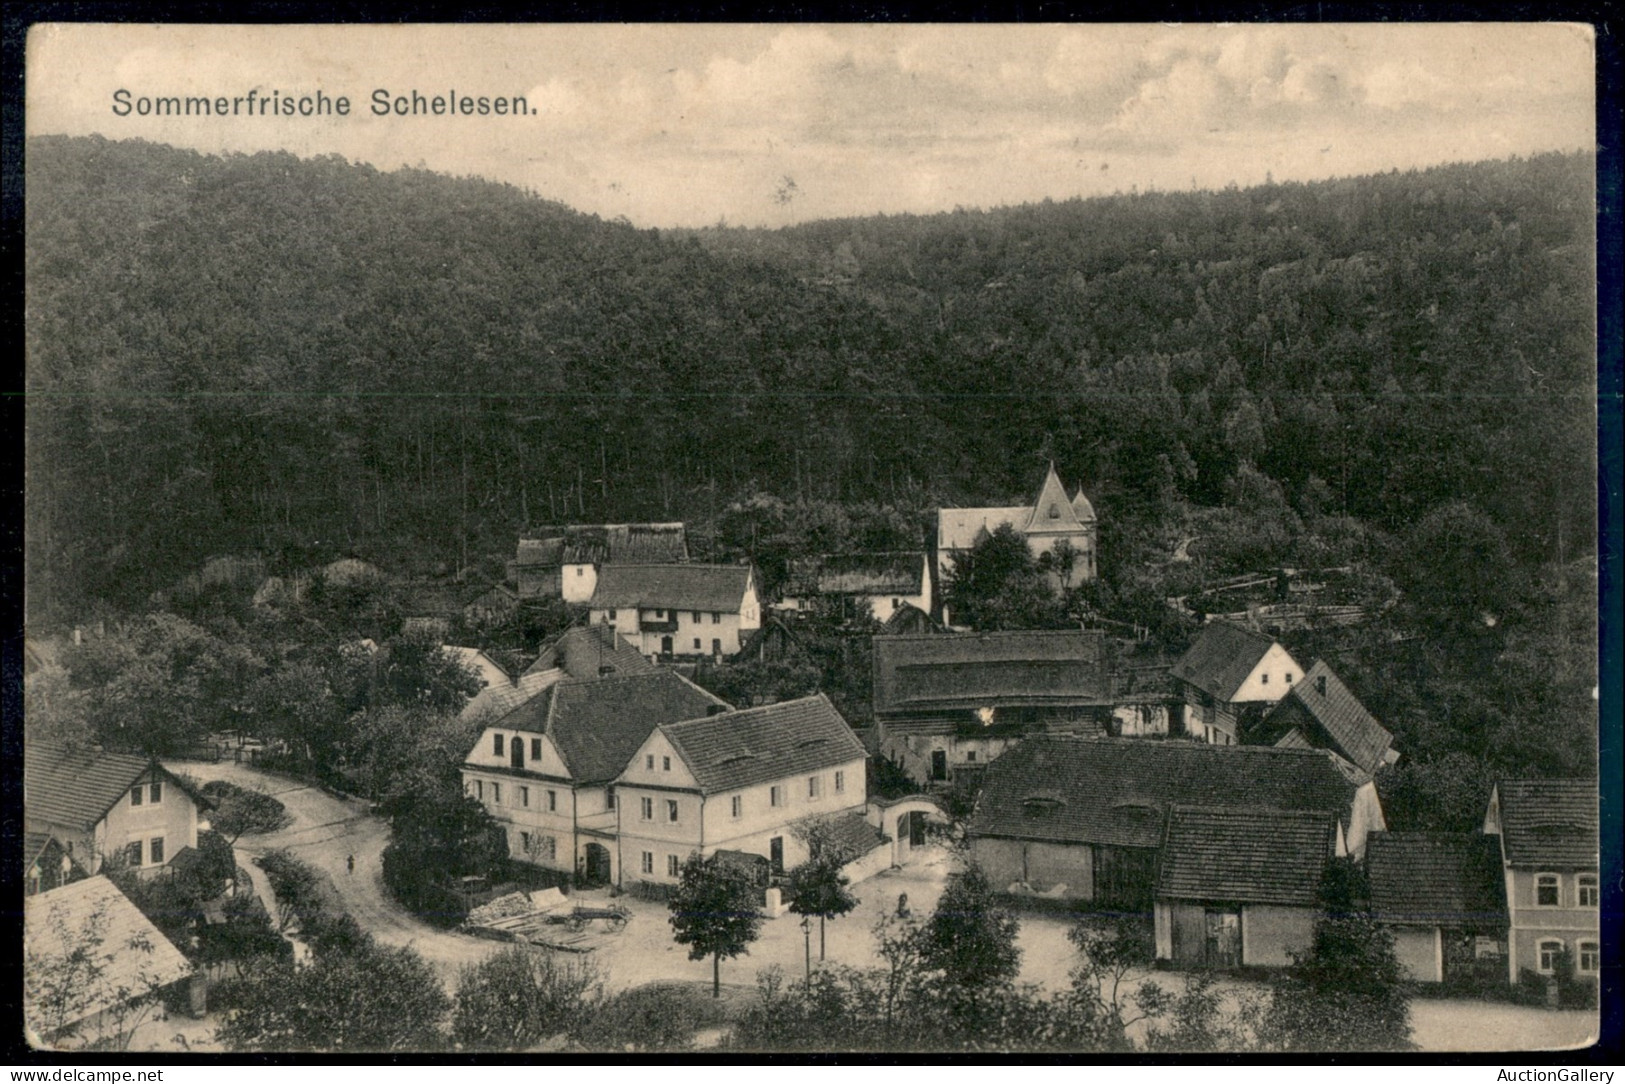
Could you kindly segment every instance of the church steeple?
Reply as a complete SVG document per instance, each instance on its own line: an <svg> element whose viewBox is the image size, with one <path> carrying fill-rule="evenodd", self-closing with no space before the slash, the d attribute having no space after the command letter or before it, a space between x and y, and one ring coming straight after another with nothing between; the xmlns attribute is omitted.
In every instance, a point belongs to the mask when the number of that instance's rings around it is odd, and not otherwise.
<svg viewBox="0 0 1625 1084"><path fill-rule="evenodd" d="M1025 533L1063 532L1074 532L1082 527L1051 460L1043 485L1023 529Z"/></svg>

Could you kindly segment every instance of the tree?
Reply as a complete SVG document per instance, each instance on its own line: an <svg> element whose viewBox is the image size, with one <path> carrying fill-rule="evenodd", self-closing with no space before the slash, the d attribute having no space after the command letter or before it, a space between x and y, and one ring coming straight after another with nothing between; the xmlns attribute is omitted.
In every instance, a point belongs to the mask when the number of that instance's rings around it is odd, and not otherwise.
<svg viewBox="0 0 1625 1084"><path fill-rule="evenodd" d="M290 819L283 804L264 790L262 784L256 789L245 788L223 780L215 780L203 784L200 788L201 793L215 801L217 807L210 815L211 828L233 846L242 835L274 832L287 824Z"/></svg>
<svg viewBox="0 0 1625 1084"><path fill-rule="evenodd" d="M391 818L392 838L381 857L383 879L392 892L403 904L427 920L446 926L462 920L464 904L450 886L457 877L473 875L489 877L502 871L509 859L505 832L479 800L462 794L429 793L425 794L400 794L382 806L382 811Z"/></svg>
<svg viewBox="0 0 1625 1084"><path fill-rule="evenodd" d="M1066 613L1030 550L1025 538L1007 523L979 539L970 550L956 554L944 580L943 599L955 622L981 630L1057 627L1066 623Z"/></svg>
<svg viewBox="0 0 1625 1084"><path fill-rule="evenodd" d="M433 967L410 948L386 948L367 943L359 951L324 953L303 966L286 960L262 963L250 969L245 978L224 985L216 999L223 1009L215 1037L233 1051L283 1051L386 1052L434 1050L444 1044L443 1020L452 1005Z"/></svg>
<svg viewBox="0 0 1625 1084"><path fill-rule="evenodd" d="M820 960L825 959L825 923L827 919L837 918L853 910L860 901L848 889L851 880L841 873L841 864L831 855L813 857L791 871L788 883L790 911L799 915L818 917L820 932Z"/></svg>
<svg viewBox="0 0 1625 1084"><path fill-rule="evenodd" d="M695 853L683 864L677 889L668 903L676 942L689 946L689 959L698 960L710 956L713 961L713 997L720 997L720 961L748 953L748 946L757 939L763 916L758 905L759 891L746 872L712 856L708 858Z"/></svg>
<svg viewBox="0 0 1625 1084"><path fill-rule="evenodd" d="M997 905L989 881L980 867L972 864L946 887L932 915L922 931L920 945L923 966L942 973L948 985L972 993L1011 982L1019 970L1021 951L1015 942L1019 927L1018 919Z"/></svg>
<svg viewBox="0 0 1625 1084"><path fill-rule="evenodd" d="M413 706L437 712L457 712L482 688L477 674L454 656L443 650L440 638L428 630L410 630L386 642L380 650L368 700L372 706Z"/></svg>
<svg viewBox="0 0 1625 1084"><path fill-rule="evenodd" d="M465 1050L523 1051L552 1036L571 1030L575 1023L593 1010L602 997L602 977L589 959L567 959L555 953L535 950L527 946L515 946L460 970L451 1027L452 1039Z"/></svg>
<svg viewBox="0 0 1625 1084"><path fill-rule="evenodd" d="M1276 1048L1288 1051L1362 1051L1411 1049L1409 1005L1391 933L1363 912L1327 913L1316 922L1310 951L1294 955L1294 963L1273 989L1260 1025L1261 1037Z"/></svg>

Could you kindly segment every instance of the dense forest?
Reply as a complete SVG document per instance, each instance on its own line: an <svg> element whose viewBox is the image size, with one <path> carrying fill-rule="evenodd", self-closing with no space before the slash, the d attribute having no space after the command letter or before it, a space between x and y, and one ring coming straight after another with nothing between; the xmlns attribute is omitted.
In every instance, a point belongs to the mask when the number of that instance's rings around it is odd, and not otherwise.
<svg viewBox="0 0 1625 1084"><path fill-rule="evenodd" d="M639 231L486 181L267 154L212 157L149 143L51 137L28 141L27 592L30 623L76 616L90 600L134 606L216 554L262 553L276 569L354 553L401 573L508 552L523 525L572 519L687 518L702 535L746 499L907 509L906 531L937 501L987 503L1026 496L1049 458L1103 510L1103 560L1122 563L1162 544L1135 530L1180 510L1251 505L1288 518L1326 517L1401 545L1430 514L1467 515L1528 578L1594 552L1593 158L1551 156L1312 183L1062 201L976 212L827 221L784 230Z"/></svg>

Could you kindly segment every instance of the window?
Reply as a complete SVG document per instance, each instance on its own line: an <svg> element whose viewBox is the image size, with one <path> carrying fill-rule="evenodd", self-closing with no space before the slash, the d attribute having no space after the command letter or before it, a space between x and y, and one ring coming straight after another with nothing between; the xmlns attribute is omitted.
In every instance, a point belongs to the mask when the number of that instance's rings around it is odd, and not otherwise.
<svg viewBox="0 0 1625 1084"><path fill-rule="evenodd" d="M711 615L711 623L714 625L720 624L721 620L721 612L713 612Z"/></svg>
<svg viewBox="0 0 1625 1084"><path fill-rule="evenodd" d="M1291 685L1294 679L1294 674L1290 671L1285 672L1285 680L1286 684Z"/></svg>
<svg viewBox="0 0 1625 1084"><path fill-rule="evenodd" d="M720 656L722 652L720 639L713 638L711 644L713 654Z"/></svg>
<svg viewBox="0 0 1625 1084"><path fill-rule="evenodd" d="M1596 974L1599 970L1599 952L1598 943L1594 941L1579 941L1577 945L1577 968L1579 972Z"/></svg>
<svg viewBox="0 0 1625 1084"><path fill-rule="evenodd" d="M691 612L692 623L696 624L700 624L702 619L702 614L698 611ZM696 642L696 646L698 646L698 642Z"/></svg>
<svg viewBox="0 0 1625 1084"><path fill-rule="evenodd" d="M770 787L770 806L777 808L783 805L782 787L775 785Z"/></svg>
<svg viewBox="0 0 1625 1084"><path fill-rule="evenodd" d="M550 861L557 859L557 841L555 837L549 836L539 836L537 842L539 855L542 859Z"/></svg>
<svg viewBox="0 0 1625 1084"><path fill-rule="evenodd" d="M528 856L532 854L532 836L530 832L521 830L520 834L521 850L524 855Z"/></svg>
<svg viewBox="0 0 1625 1084"><path fill-rule="evenodd" d="M654 768L654 758L652 754L646 756L646 770L652 771Z"/></svg>
<svg viewBox="0 0 1625 1084"><path fill-rule="evenodd" d="M731 798L731 816L736 819L742 816L742 796L736 795Z"/></svg>
<svg viewBox="0 0 1625 1084"><path fill-rule="evenodd" d="M1578 906L1585 908L1598 908L1600 901L1597 875L1583 874L1577 877L1578 899Z"/></svg>
<svg viewBox="0 0 1625 1084"><path fill-rule="evenodd" d="M617 610L613 608L608 610L608 619L613 622L617 616Z"/></svg>
<svg viewBox="0 0 1625 1084"><path fill-rule="evenodd" d="M130 802L133 808L144 804L144 789L140 786L136 786L130 790Z"/></svg>
<svg viewBox="0 0 1625 1084"><path fill-rule="evenodd" d="M668 822L673 823L678 823L678 802L675 800L667 800L666 805Z"/></svg>
<svg viewBox="0 0 1625 1084"><path fill-rule="evenodd" d="M696 636L693 640L693 647L696 652L702 649L702 639Z"/></svg>
<svg viewBox="0 0 1625 1084"><path fill-rule="evenodd" d="M155 805L161 804L163 796L163 783L160 781L156 781L150 784L149 791L149 803Z"/></svg>
<svg viewBox="0 0 1625 1084"><path fill-rule="evenodd" d="M504 754L504 736L499 733L493 735L493 755L501 758Z"/></svg>
<svg viewBox="0 0 1625 1084"><path fill-rule="evenodd" d="M605 810L614 810L616 807L616 797L613 788L606 788L605 795Z"/></svg>
<svg viewBox="0 0 1625 1084"><path fill-rule="evenodd" d="M657 609L653 612L656 619L664 619L664 609Z"/></svg>
<svg viewBox="0 0 1625 1084"><path fill-rule="evenodd" d="M645 851L641 853L641 871L645 874L652 874L653 870L653 853Z"/></svg>
<svg viewBox="0 0 1625 1084"><path fill-rule="evenodd" d="M1564 944L1561 940L1551 939L1538 942L1538 970L1544 973L1552 973L1555 969L1556 959L1564 951Z"/></svg>
<svg viewBox="0 0 1625 1084"><path fill-rule="evenodd" d="M967 751L967 763L976 763L977 759L977 753L974 749Z"/></svg>
<svg viewBox="0 0 1625 1084"><path fill-rule="evenodd" d="M808 799L817 799L821 796L820 779L818 776L810 776L807 781Z"/></svg>
<svg viewBox="0 0 1625 1084"><path fill-rule="evenodd" d="M1269 681L1269 674L1264 672L1261 676L1261 684L1267 685Z"/></svg>
<svg viewBox="0 0 1625 1084"><path fill-rule="evenodd" d="M483 781L474 780L475 795L478 800L483 801L484 797Z"/></svg>
<svg viewBox="0 0 1625 1084"><path fill-rule="evenodd" d="M671 760L669 756L662 756L662 771L669 772L671 769Z"/></svg>
<svg viewBox="0 0 1625 1084"><path fill-rule="evenodd" d="M547 808L549 812L555 812L557 809L557 792L551 789L547 790Z"/></svg>
<svg viewBox="0 0 1625 1084"><path fill-rule="evenodd" d="M501 783L493 782L492 789L493 803L497 805L502 805Z"/></svg>
<svg viewBox="0 0 1625 1084"><path fill-rule="evenodd" d="M164 837L152 837L149 842L149 850L150 864L157 865L162 864L165 859L165 842Z"/></svg>
<svg viewBox="0 0 1625 1084"><path fill-rule="evenodd" d="M126 852L126 856L129 863L132 867L140 867L142 864L142 843L138 840L127 845Z"/></svg>
<svg viewBox="0 0 1625 1084"><path fill-rule="evenodd" d="M1556 874L1546 873L1536 875L1536 892L1535 905L1539 907L1560 907L1560 877Z"/></svg>
<svg viewBox="0 0 1625 1084"><path fill-rule="evenodd" d="M834 789L836 793L844 792L844 771L838 769L834 774Z"/></svg>
<svg viewBox="0 0 1625 1084"><path fill-rule="evenodd" d="M667 875L674 878L679 877L679 861L677 855L667 855Z"/></svg>
<svg viewBox="0 0 1625 1084"><path fill-rule="evenodd" d="M522 807L528 808L530 804L529 786L520 786L519 791Z"/></svg>
<svg viewBox="0 0 1625 1084"><path fill-rule="evenodd" d="M581 566L576 566L575 571L575 576L580 577L584 575L584 568Z"/></svg>
<svg viewBox="0 0 1625 1084"><path fill-rule="evenodd" d="M644 797L641 801L641 811L643 820L648 821L653 819L653 799L649 797Z"/></svg>
<svg viewBox="0 0 1625 1084"><path fill-rule="evenodd" d="M531 750L531 761L539 761L542 759L542 738L532 738L530 742Z"/></svg>

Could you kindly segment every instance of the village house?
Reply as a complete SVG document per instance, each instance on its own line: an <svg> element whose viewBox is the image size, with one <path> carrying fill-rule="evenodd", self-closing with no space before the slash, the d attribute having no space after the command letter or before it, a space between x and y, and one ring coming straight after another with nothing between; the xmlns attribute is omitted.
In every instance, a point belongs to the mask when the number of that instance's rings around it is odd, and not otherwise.
<svg viewBox="0 0 1625 1084"><path fill-rule="evenodd" d="M519 541L515 560L509 564L509 577L521 599L551 597L578 604L588 603L596 588L599 570L606 564L644 564L683 563L689 560L684 523L657 523L574 525L541 528Z"/></svg>
<svg viewBox="0 0 1625 1084"><path fill-rule="evenodd" d="M766 858L772 873L781 873L807 860L805 845L791 830L796 823L812 816L848 821L855 835L875 836L866 826L867 758L863 745L823 694L767 706L658 724L626 764L616 783L621 879L668 886L677 883L681 866L689 855L727 851Z"/></svg>
<svg viewBox="0 0 1625 1084"><path fill-rule="evenodd" d="M1407 978L1420 982L1442 982L1485 978L1504 982L1508 919L1499 838L1483 833L1381 833L1370 837L1366 859L1371 917L1393 932L1396 957Z"/></svg>
<svg viewBox="0 0 1625 1084"><path fill-rule="evenodd" d="M29 832L50 833L66 848L68 854L89 873L99 872L106 861L118 860L149 874L168 864L184 849L197 847L201 811L214 808L214 804L152 758L37 742L29 744L24 763L24 813Z"/></svg>
<svg viewBox="0 0 1625 1084"><path fill-rule="evenodd" d="M206 979L167 938L106 876L97 875L28 896L24 903L24 1017L33 1040L40 1045L66 1047L106 1046L115 1049L153 1009L137 1010L135 1004L184 982L192 1014L201 1016L206 1006ZM63 975L73 975L73 982L62 982Z"/></svg>
<svg viewBox="0 0 1625 1084"><path fill-rule="evenodd" d="M34 895L87 876L81 865L70 855L66 846L49 832L28 830L24 837L25 895Z"/></svg>
<svg viewBox="0 0 1625 1084"><path fill-rule="evenodd" d="M1282 699L1304 672L1283 646L1268 637L1230 623L1215 621L1207 624L1183 656L1174 665L1172 672L1176 697L1182 705L1178 722L1183 733L1197 740L1220 745L1240 744L1244 734L1261 720L1265 711Z"/></svg>
<svg viewBox="0 0 1625 1084"><path fill-rule="evenodd" d="M749 565L679 564L605 564L599 571L596 588L588 604L592 624L610 626L648 657L670 658L731 657L737 653L745 636L762 624L754 571Z"/></svg>
<svg viewBox="0 0 1625 1084"><path fill-rule="evenodd" d="M930 558L918 551L828 554L794 564L781 608L793 611L809 610L818 599L834 605L842 616L850 619L869 617L884 624L905 605L928 611L932 604L933 590Z"/></svg>
<svg viewBox="0 0 1625 1084"><path fill-rule="evenodd" d="M536 660L527 670L527 674L558 668L571 678L582 679L603 676L653 673L659 668L640 653L634 643L608 625L590 624L572 627L542 646Z"/></svg>
<svg viewBox="0 0 1625 1084"><path fill-rule="evenodd" d="M1392 747L1392 735L1370 713L1323 660L1318 660L1276 705L1267 711L1257 725L1243 733L1245 743L1324 749L1333 752L1362 771L1374 774L1379 767L1396 762L1400 754Z"/></svg>
<svg viewBox="0 0 1625 1084"><path fill-rule="evenodd" d="M1181 814L1183 838L1194 839L1205 810L1310 813L1330 818L1329 855L1362 857L1369 834L1386 828L1375 785L1350 778L1325 752L1261 747L1216 747L1189 742L1041 735L1025 739L987 767L976 811L966 830L972 857L1000 890L1150 913L1156 896L1158 858L1164 848L1172 810L1181 806L1196 811ZM1178 893L1193 890L1170 883L1167 899L1194 902ZM1270 899L1260 896L1226 902L1274 906Z"/></svg>
<svg viewBox="0 0 1625 1084"><path fill-rule="evenodd" d="M1321 911L1320 888L1329 862L1336 856L1337 822L1333 813L1296 810L1176 806L1170 809L1158 863L1154 911L1156 958L1184 968L1289 967L1293 952L1306 953L1311 946L1315 922Z"/></svg>
<svg viewBox="0 0 1625 1084"><path fill-rule="evenodd" d="M1105 734L1111 714L1111 691L1103 634L1094 631L1048 630L905 636L877 636L872 639L874 713L878 751L920 784L951 783L957 775L977 772L1027 734L1049 732L1097 735Z"/></svg>
<svg viewBox="0 0 1625 1084"><path fill-rule="evenodd" d="M481 683L482 689L495 687L499 688L512 685L513 680L503 666L483 650L470 647L446 645L441 648L442 653L455 660L465 669L475 674Z"/></svg>
<svg viewBox="0 0 1625 1084"><path fill-rule="evenodd" d="M656 726L730 709L729 705L672 671L656 669L649 673L558 679L541 693L485 727L461 768L465 791L480 801L503 827L512 858L567 874L578 873L591 883L618 883L616 778Z"/></svg>
<svg viewBox="0 0 1625 1084"><path fill-rule="evenodd" d="M1043 563L1053 587L1058 591L1095 580L1097 572L1097 519L1094 509L1081 488L1069 500L1052 463L1032 505L974 508L942 508L938 510L935 584L939 592L953 572L956 560L1003 526L1010 526L1027 541L1030 552ZM951 625L951 616L944 609L943 620Z"/></svg>
<svg viewBox="0 0 1625 1084"><path fill-rule="evenodd" d="M1551 976L1561 953L1571 954L1576 974L1596 979L1600 973L1600 909L1598 784L1594 779L1500 780L1492 789L1482 831L1498 838L1509 919L1507 962L1509 981L1516 982L1524 969Z"/></svg>

